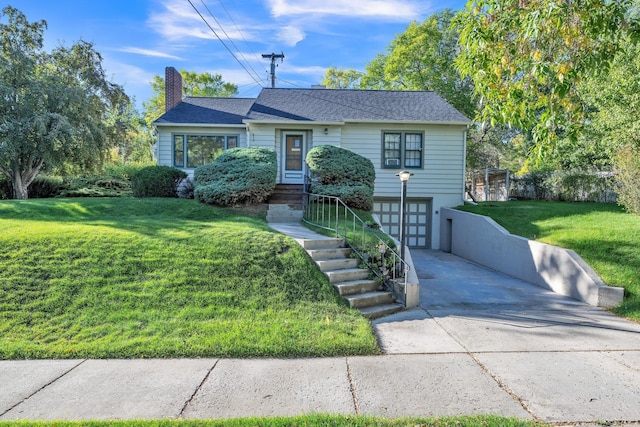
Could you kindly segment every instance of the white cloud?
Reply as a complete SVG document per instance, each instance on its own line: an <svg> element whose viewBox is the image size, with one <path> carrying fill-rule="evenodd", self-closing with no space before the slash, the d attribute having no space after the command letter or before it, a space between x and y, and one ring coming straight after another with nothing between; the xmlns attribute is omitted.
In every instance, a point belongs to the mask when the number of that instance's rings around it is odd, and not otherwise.
<svg viewBox="0 0 640 427"><path fill-rule="evenodd" d="M223 39L240 40L240 39L251 40L258 38L249 28L238 28L234 23L222 21L219 17L218 20L222 29L206 8L199 3L193 2L202 16L197 13L188 1L181 0L164 0L158 6L158 11L152 12L147 22L152 29L162 36L173 41L186 38L207 39L217 38L208 25Z"/></svg>
<svg viewBox="0 0 640 427"><path fill-rule="evenodd" d="M153 79L154 74L147 71L142 68L124 63L119 61L108 58L105 58L104 64L106 72L108 76L112 74L116 76L115 82L127 86L148 85Z"/></svg>
<svg viewBox="0 0 640 427"><path fill-rule="evenodd" d="M282 41L288 46L294 46L305 38L305 33L300 28L290 25L281 28L278 33L278 40Z"/></svg>
<svg viewBox="0 0 640 427"><path fill-rule="evenodd" d="M152 12L147 22L150 27L159 34L171 40L175 40L188 37L195 38L211 38L212 34L200 17L194 10L188 2L183 1L169 0L161 3L158 11Z"/></svg>
<svg viewBox="0 0 640 427"><path fill-rule="evenodd" d="M122 52L135 54L152 57L166 58L178 60L182 60L184 59L174 55L169 54L165 52L156 50L146 49L131 47L126 47L115 50Z"/></svg>
<svg viewBox="0 0 640 427"><path fill-rule="evenodd" d="M344 16L368 18L381 18L394 21L401 20L409 20L418 18L427 7L424 3L414 0L325 0L321 1L313 0L268 0L271 11L274 17L307 15L311 14Z"/></svg>

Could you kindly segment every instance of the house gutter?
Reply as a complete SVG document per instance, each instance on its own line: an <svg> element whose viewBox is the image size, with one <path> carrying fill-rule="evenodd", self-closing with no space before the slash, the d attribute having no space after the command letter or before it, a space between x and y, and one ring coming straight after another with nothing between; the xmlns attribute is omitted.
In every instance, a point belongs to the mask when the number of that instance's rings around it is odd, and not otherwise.
<svg viewBox="0 0 640 427"><path fill-rule="evenodd" d="M246 119L242 122L248 125L253 124L263 124L286 125L295 125L299 126L303 124L321 126L330 126L343 125L346 123L343 121L325 121L303 120L258 120Z"/></svg>
<svg viewBox="0 0 640 427"><path fill-rule="evenodd" d="M467 126L471 123L467 121L429 121L407 120L369 120L349 119L345 119L345 123L354 123L377 124L404 124L427 125L446 125Z"/></svg>
<svg viewBox="0 0 640 427"><path fill-rule="evenodd" d="M309 125L326 126L344 125L348 123L381 124L401 124L430 125L444 125L469 126L470 122L468 121L425 121L403 120L370 120L350 119L346 119L343 121L325 121L303 120L243 120L243 123L250 124L298 125L305 124Z"/></svg>
<svg viewBox="0 0 640 427"><path fill-rule="evenodd" d="M152 124L156 127L196 127L219 128L240 128L244 129L246 127L245 124L221 124L199 123L161 123L153 122Z"/></svg>

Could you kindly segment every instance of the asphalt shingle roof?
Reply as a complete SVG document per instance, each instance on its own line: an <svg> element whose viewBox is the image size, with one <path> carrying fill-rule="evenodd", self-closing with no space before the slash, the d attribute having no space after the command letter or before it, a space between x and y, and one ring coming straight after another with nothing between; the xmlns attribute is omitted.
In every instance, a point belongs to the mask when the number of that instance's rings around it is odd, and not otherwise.
<svg viewBox="0 0 640 427"><path fill-rule="evenodd" d="M186 97L176 106L168 111L155 121L156 124L217 124L238 125L242 124L255 100L254 98L222 98L200 97Z"/></svg>
<svg viewBox="0 0 640 427"><path fill-rule="evenodd" d="M249 112L248 119L257 120L277 120L338 121L408 121L431 122L466 122L470 121L434 92L430 91L386 91L364 90L306 89L263 89Z"/></svg>
<svg viewBox="0 0 640 427"><path fill-rule="evenodd" d="M157 120L156 124L186 123L201 124L242 124L243 119L266 121L285 121L334 122L357 121L401 121L436 123L470 123L469 119L464 116L434 92L430 91L389 91L357 90L264 88L256 99L236 98L206 98L188 97Z"/></svg>

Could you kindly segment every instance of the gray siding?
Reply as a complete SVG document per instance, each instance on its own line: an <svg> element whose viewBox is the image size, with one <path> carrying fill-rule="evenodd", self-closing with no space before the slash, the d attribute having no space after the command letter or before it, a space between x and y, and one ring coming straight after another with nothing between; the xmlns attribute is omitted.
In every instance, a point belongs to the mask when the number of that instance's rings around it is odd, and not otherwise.
<svg viewBox="0 0 640 427"><path fill-rule="evenodd" d="M370 159L376 168L375 197L394 197L398 195L400 183L396 174L401 168L391 169L382 168L382 131L416 131L424 133L423 150L423 169L410 169L415 174L410 180L408 188L408 197L420 197L441 195L458 195L462 202L464 171L464 140L465 128L460 126L376 125L349 124L344 127L342 134L342 146Z"/></svg>

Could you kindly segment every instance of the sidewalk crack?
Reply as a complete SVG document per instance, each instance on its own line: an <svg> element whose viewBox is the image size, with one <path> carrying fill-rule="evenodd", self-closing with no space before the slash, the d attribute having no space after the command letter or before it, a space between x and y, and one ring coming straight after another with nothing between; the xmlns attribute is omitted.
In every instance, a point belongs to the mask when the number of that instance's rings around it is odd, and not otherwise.
<svg viewBox="0 0 640 427"><path fill-rule="evenodd" d="M354 382L348 358L345 358L345 360L347 371L347 375L354 406L355 414L356 415L360 415L359 401L358 398L356 391Z"/></svg>
<svg viewBox="0 0 640 427"><path fill-rule="evenodd" d="M183 406L178 415L178 418L182 418L187 408L201 389L210 376L211 373L215 368L220 360L221 359L217 359L213 365L209 368L206 374L195 390Z"/></svg>
<svg viewBox="0 0 640 427"><path fill-rule="evenodd" d="M78 363L62 373L23 399L10 407L5 411L0 413L0 418L2 417L40 392L66 375L77 368L79 366L84 363L88 359L82 359Z"/></svg>

